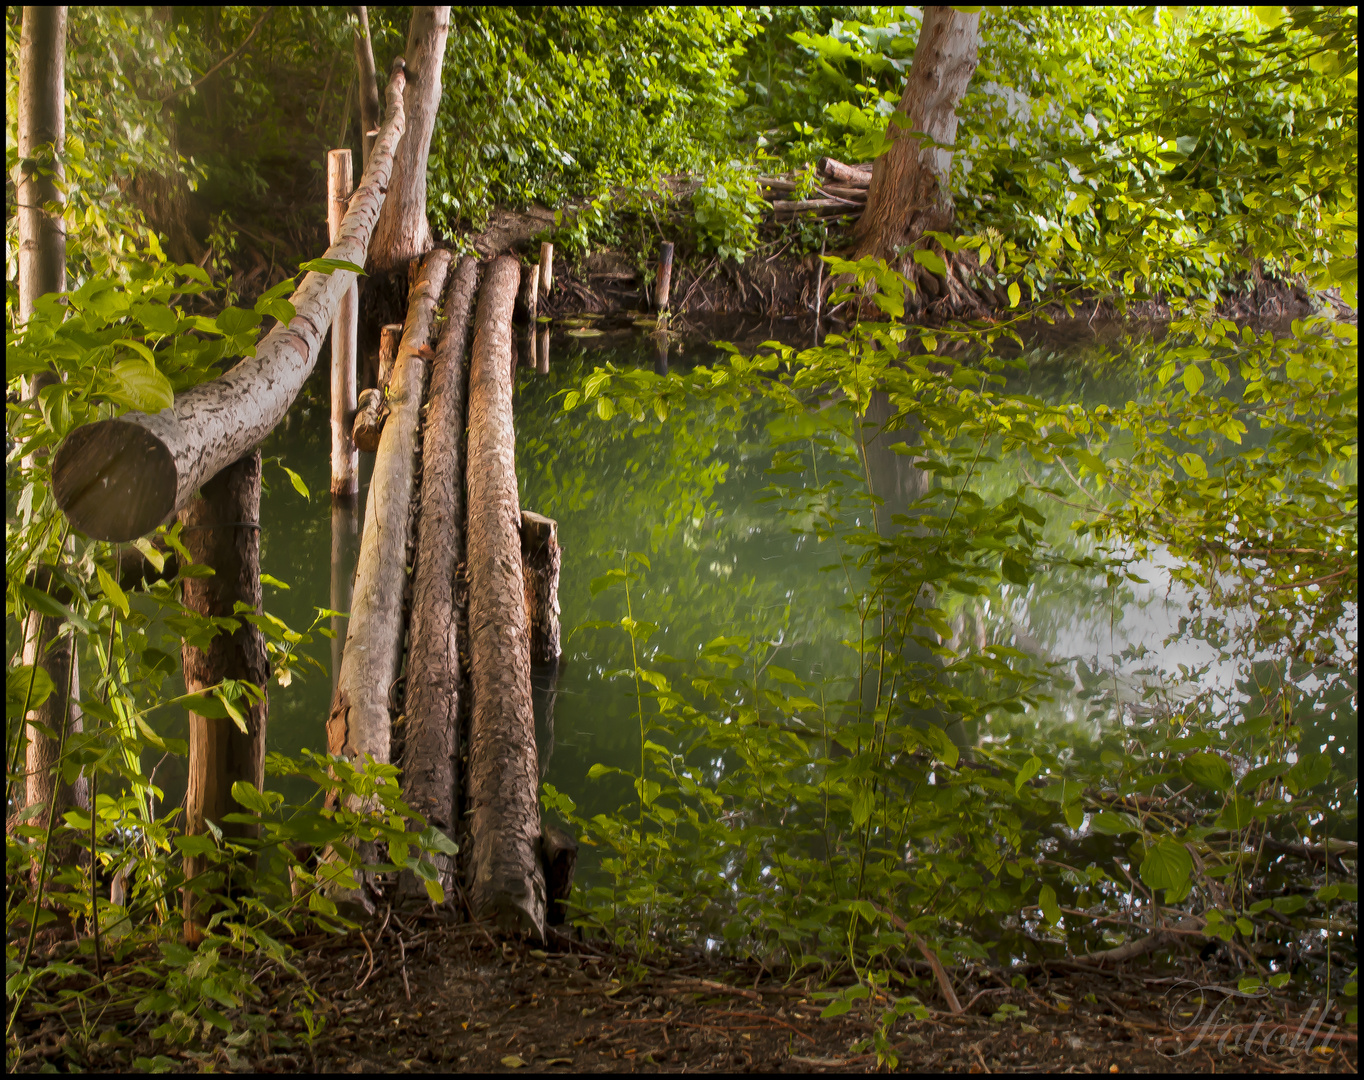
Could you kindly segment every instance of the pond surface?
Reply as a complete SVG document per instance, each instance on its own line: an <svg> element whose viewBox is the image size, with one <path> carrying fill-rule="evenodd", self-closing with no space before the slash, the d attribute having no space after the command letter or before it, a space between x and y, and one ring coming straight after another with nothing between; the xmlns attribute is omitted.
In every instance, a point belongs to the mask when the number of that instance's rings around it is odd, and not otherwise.
<svg viewBox="0 0 1364 1080"><path fill-rule="evenodd" d="M747 636L779 646L765 658L812 684L805 694L848 698L859 621L851 602L863 581L847 552L816 538L810 526L819 506L802 497L835 477L870 487L883 500L873 527L883 528L932 482L892 445L904 435L870 435L865 455L848 439L826 430L815 437L759 401L740 414L702 402L638 424L621 413L605 421L590 407L564 413L561 393L599 364L684 368L721 355L701 334L684 335L663 358L647 331L631 328L585 338L554 330L549 374L518 368L516 392L517 457L523 507L556 519L564 555L560 591L564 652L556 680L538 672L535 693L542 773L589 814L614 807L628 787L586 777L596 762L628 769L639 764L641 728L629 635L619 625L625 615L659 628L639 649L638 661L678 681L694 676L698 651L714 638ZM1109 585L1102 572L1065 569L1021 587L1004 584L998 594L954 612L954 637L964 642L1010 644L1076 673L1034 720L1077 721L1087 716L1082 684L1130 645L1154 650L1141 662L1173 674L1213 658L1193 643L1164 644L1186 606L1159 566L1140 574L1150 583ZM313 496L305 502L278 467L266 463L261 568L291 588L266 587L266 607L300 631L312 624L317 608L345 609L364 503L357 512L334 511L327 494L329 440L324 381L319 377L261 450L301 474ZM319 636L304 650L320 663L306 678L271 688L269 748L293 755L303 748L324 749L334 661L345 628L340 619L335 646ZM1073 340L1034 344L1020 387L1044 400L1124 401L1129 389L1120 378L1079 380L1077 358L1100 342L1099 333L1080 325ZM811 330L792 321L758 326L711 324L706 333L750 349L769 337L802 347L811 343ZM986 464L983 483L1008 491L1024 480L1022 461ZM1072 510L1048 507L1047 539L1076 549L1067 529ZM619 582L594 593L593 581L626 566L638 575L628 591ZM773 449L787 451L781 498L773 493ZM884 401L873 403L867 419L877 425L891 413ZM1137 688L1121 677L1118 694L1132 698ZM373 455L362 455L362 484L367 482ZM846 513L868 515L866 503Z"/></svg>

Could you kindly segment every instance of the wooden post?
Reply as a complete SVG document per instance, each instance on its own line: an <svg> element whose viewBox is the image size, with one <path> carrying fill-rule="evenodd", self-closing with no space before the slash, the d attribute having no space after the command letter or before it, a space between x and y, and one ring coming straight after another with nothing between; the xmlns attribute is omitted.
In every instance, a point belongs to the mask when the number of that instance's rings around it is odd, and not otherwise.
<svg viewBox="0 0 1364 1080"><path fill-rule="evenodd" d="M670 291L674 244L670 242L663 242L660 246L660 254L655 295L655 308L662 313L667 311L670 299Z"/></svg>
<svg viewBox="0 0 1364 1080"><path fill-rule="evenodd" d="M669 352L669 341L667 333L663 331L657 331L652 335L655 345L655 358L654 369L657 374L662 375L668 374L669 366L668 356Z"/></svg>
<svg viewBox="0 0 1364 1080"><path fill-rule="evenodd" d="M204 835L210 820L228 837L256 837L258 826L223 822L225 814L248 812L231 796L232 783L243 780L260 790L263 782L267 716L266 688L271 670L262 631L239 617L237 631L218 633L204 650L185 641L181 649L186 691L196 693L227 679L248 681L262 690L261 700L252 704L241 698L236 703L245 720L245 732L230 718L189 714L189 768L185 835ZM259 555L261 456L257 449L212 477L181 512L182 541L195 562L213 568L213 576L186 578L182 586L185 605L205 617L232 618L239 602L258 615L262 609ZM186 940L194 944L201 938L209 908L188 884L183 895ZM186 856L184 866L187 881L207 869L205 856ZM199 887L222 888L210 878L200 880Z"/></svg>
<svg viewBox="0 0 1364 1080"><path fill-rule="evenodd" d="M155 414L133 412L76 428L54 454L52 488L55 499L76 528L95 539L121 541L138 538L174 516L206 481L256 447L282 419L314 367L324 333L356 275L344 270L325 274L309 272L291 300L297 314L287 325L277 324L259 344L254 357L243 360L224 375L178 395L172 407ZM388 115L362 182L352 197L336 243L327 248L326 257L364 264L373 226L385 197L394 151L404 127L402 95L404 76L400 57L388 84Z"/></svg>
<svg viewBox="0 0 1364 1080"><path fill-rule="evenodd" d="M332 610L347 613L351 607L358 534L358 507L355 499L333 499L331 514L331 555L330 606ZM332 693L334 698L337 687L348 620L335 615L331 619Z"/></svg>
<svg viewBox="0 0 1364 1080"><path fill-rule="evenodd" d="M459 629L454 600L455 573L465 557L465 420L468 372L467 341L478 278L477 260L465 257L452 276L444 308L445 322L433 361L422 448L422 483L412 595L406 690L402 785L404 802L454 841L458 820L461 740L459 726L461 673ZM442 888L451 895L456 883L454 858L438 854L434 859ZM401 893L410 896L425 896L425 884L413 873L402 874Z"/></svg>
<svg viewBox="0 0 1364 1080"><path fill-rule="evenodd" d="M377 387L382 390L389 382L403 332L403 323L384 325L381 330Z"/></svg>
<svg viewBox="0 0 1364 1080"><path fill-rule="evenodd" d="M548 374L550 367L550 327L546 325L539 330L536 360L536 368L537 374Z"/></svg>
<svg viewBox="0 0 1364 1080"><path fill-rule="evenodd" d="M539 292L541 299L547 299L552 288L553 270L554 244L547 242L542 242L540 252Z"/></svg>
<svg viewBox="0 0 1364 1080"><path fill-rule="evenodd" d="M356 356L358 313L358 286L353 280L348 290L340 299L332 325L331 344L331 492L334 497L350 497L358 493L358 453L350 431L357 405ZM336 243L352 188L352 156L349 148L328 151L327 162L329 242Z"/></svg>
<svg viewBox="0 0 1364 1080"><path fill-rule="evenodd" d="M561 553L557 538L557 522L530 511L521 511L520 540L525 579L525 602L529 627L530 661L532 665L544 665L556 662L560 655L560 628L558 590L561 562Z"/></svg>
<svg viewBox="0 0 1364 1080"><path fill-rule="evenodd" d="M384 427L369 487L351 613L334 701L327 723L328 751L358 763L367 755L377 762L390 763L391 727L388 692L398 677L403 639L403 605L418 422L425 372L424 355L432 335L438 298L449 268L450 252L439 248L426 257L416 281L402 339L389 388L390 417Z"/></svg>
<svg viewBox="0 0 1364 1080"><path fill-rule="evenodd" d="M520 543L520 511L516 473L510 373L511 317L519 282L517 260L506 255L493 261L481 290L475 324L470 381L467 479L469 610L473 706L470 728L469 790L471 905L476 918L491 917L503 931L527 930L543 938L547 907L541 855L535 732L530 685L530 655Z"/></svg>
<svg viewBox="0 0 1364 1080"><path fill-rule="evenodd" d="M540 264L521 267L521 288L517 304L518 312L527 325L534 329L538 311L538 299L540 283Z"/></svg>

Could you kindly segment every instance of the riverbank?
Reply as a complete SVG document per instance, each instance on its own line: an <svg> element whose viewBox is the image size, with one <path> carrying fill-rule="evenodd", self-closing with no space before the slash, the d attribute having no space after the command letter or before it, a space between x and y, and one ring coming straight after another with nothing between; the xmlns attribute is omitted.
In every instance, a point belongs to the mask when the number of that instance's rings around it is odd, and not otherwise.
<svg viewBox="0 0 1364 1080"><path fill-rule="evenodd" d="M430 912L383 919L376 934L314 935L292 940L294 976L277 960L247 971L262 998L244 1011L226 1010L238 1033L226 1036L205 1022L203 1038L177 1048L153 1036L154 1014L137 1012L147 978L135 969L157 954L143 949L106 968L104 985L78 974L34 988L14 1024L7 1063L16 1072L61 1068L103 1070L310 1072L509 1072L521 1069L608 1072L880 1072L874 1040L887 1004L858 998L841 1016L820 1017L841 986L821 987L814 977L781 982L754 964L720 965L699 954L653 955L646 961L602 944L558 937L544 950L525 943L494 943L481 926ZM1236 973L1192 959L1161 967L1145 958L1127 969L1104 971L1065 961L1021 975L979 967L956 977L962 1013L952 1014L927 975L897 993L917 993L929 1011L925 1019L897 1018L885 1028L881 1049L910 1071L1263 1072L1350 1073L1357 1069L1357 1037L1317 1022L1321 1002L1235 996ZM1201 988L1209 1003L1196 1021L1183 994ZM80 992L81 1006L61 999L65 990Z"/></svg>

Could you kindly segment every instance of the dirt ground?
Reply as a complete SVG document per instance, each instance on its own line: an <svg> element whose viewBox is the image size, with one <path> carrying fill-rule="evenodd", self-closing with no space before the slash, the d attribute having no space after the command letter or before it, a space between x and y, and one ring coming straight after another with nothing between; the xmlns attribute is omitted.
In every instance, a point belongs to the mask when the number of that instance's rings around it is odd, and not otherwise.
<svg viewBox="0 0 1364 1080"><path fill-rule="evenodd" d="M294 941L296 962L317 998L311 1039L299 1014L304 984L271 962L254 976L263 996L255 1026L265 1029L224 1039L216 1031L190 1047L167 1047L148 1035L158 1021L134 1011L140 992L126 982L110 1004L98 987L83 1011L59 1004L55 986L29 996L11 1034L8 1062L13 1071L72 1070L123 1071L137 1066L180 1071L299 1072L593 1072L879 1071L877 1056L854 1045L872 1034L881 1010L860 1009L826 1020L813 979L783 985L755 968L718 967L699 958L657 957L644 966L601 946L558 935L547 948L495 941L482 927L427 913L340 937L316 935ZM1322 1022L1319 1001L1232 999L1210 987L1235 987L1235 977L1190 963L1184 971L1139 967L1123 973L1038 968L1020 988L984 968L957 980L963 1015L933 1011L927 1020L898 1020L889 1031L900 1071L999 1072L1356 1072L1357 1034L1341 1031L1334 1008ZM929 1009L944 1008L931 986L919 992ZM93 979L72 977L69 989L89 987Z"/></svg>

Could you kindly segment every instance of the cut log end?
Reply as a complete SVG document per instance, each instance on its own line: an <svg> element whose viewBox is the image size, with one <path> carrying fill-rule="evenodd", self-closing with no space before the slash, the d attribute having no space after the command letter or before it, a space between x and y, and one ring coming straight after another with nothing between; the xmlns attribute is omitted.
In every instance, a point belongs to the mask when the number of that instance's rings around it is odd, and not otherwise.
<svg viewBox="0 0 1364 1080"><path fill-rule="evenodd" d="M77 428L63 442L53 457L52 482L54 497L75 528L98 541L130 541L145 535L174 515L179 479L173 455L158 437L141 425L113 418Z"/></svg>

